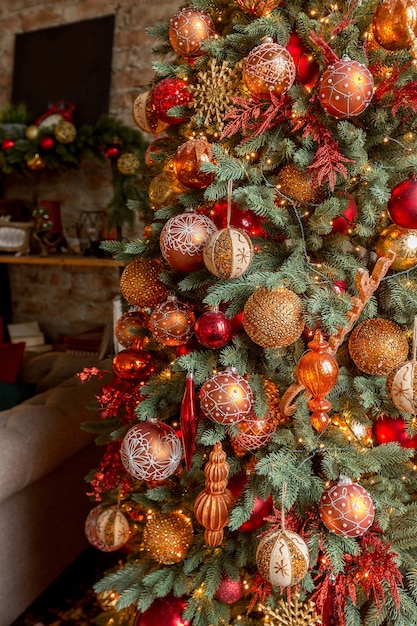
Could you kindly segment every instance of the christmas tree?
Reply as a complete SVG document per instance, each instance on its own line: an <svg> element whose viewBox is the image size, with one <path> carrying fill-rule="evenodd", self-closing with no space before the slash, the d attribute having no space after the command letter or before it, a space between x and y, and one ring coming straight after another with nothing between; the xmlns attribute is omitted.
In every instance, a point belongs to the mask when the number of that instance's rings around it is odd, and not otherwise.
<svg viewBox="0 0 417 626"><path fill-rule="evenodd" d="M417 623L416 383L417 243L417 103L415 6L406 0L315 2L308 0L195 0L149 32L155 39L154 81L135 101L132 113L138 128L152 136L140 176L150 198L146 210L130 200L130 210L140 210L145 226L141 239L102 245L126 264L120 279L124 308L114 330L122 348L112 359L112 376L98 396L102 419L88 426L104 449L101 465L88 476L94 506L85 523L89 542L103 551L121 550L121 561L94 586L103 604L102 624L217 626L223 624L410 626ZM100 373L85 370L83 379Z"/></svg>

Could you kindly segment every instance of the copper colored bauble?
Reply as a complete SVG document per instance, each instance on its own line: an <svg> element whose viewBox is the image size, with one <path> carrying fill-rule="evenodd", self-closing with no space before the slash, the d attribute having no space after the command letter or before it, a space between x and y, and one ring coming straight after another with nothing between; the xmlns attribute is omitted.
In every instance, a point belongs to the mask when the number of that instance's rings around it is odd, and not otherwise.
<svg viewBox="0 0 417 626"><path fill-rule="evenodd" d="M214 598L219 601L228 604L232 604L240 600L243 594L243 584L241 579L235 580L225 575L221 580L221 581L214 595Z"/></svg>
<svg viewBox="0 0 417 626"><path fill-rule="evenodd" d="M204 247L203 254L204 265L214 276L226 279L241 277L248 270L252 263L253 259L253 246L250 238L248 234L242 230L230 227L228 227L214 233L208 238Z"/></svg>
<svg viewBox="0 0 417 626"><path fill-rule="evenodd" d="M282 168L278 174L276 181L276 187L283 196L288 197L297 202L304 203L312 202L316 199L317 193L306 174L290 163ZM279 200L282 196L278 195Z"/></svg>
<svg viewBox="0 0 417 626"><path fill-rule="evenodd" d="M331 226L331 234L339 233L344 235L352 231L357 214L357 206L355 200L352 195L347 192L337 192L336 195L342 199L345 207L341 215L332 219Z"/></svg>
<svg viewBox="0 0 417 626"><path fill-rule="evenodd" d="M160 261L142 258L138 258L130 262L123 270L120 280L120 284L121 294L131 305L143 308L155 306L164 300L168 295L168 289L159 281L159 275L162 269Z"/></svg>
<svg viewBox="0 0 417 626"><path fill-rule="evenodd" d="M375 10L372 22L372 29L375 40L380 46L386 50L394 51L409 48L411 45L413 36L417 36L417 18L415 10L415 3L411 0L383 0L377 6Z"/></svg>
<svg viewBox="0 0 417 626"><path fill-rule="evenodd" d="M266 522L266 518L272 514L273 510L273 498L270 496L264 500L257 496L255 496L254 503L249 519L241 525L238 529L239 532L251 532L259 530ZM227 486L237 501L242 494L247 484L248 476L244 473L239 473L230 478Z"/></svg>
<svg viewBox="0 0 417 626"><path fill-rule="evenodd" d="M252 211L247 209L241 209L237 204L232 201L231 205L230 220L230 226L240 230L242 230L252 237L264 237L266 234L262 227L263 219ZM208 214L219 230L227 227L227 222L228 200L220 200L213 205L213 206Z"/></svg>
<svg viewBox="0 0 417 626"><path fill-rule="evenodd" d="M162 624L165 626L192 626L192 623L187 620L183 619L182 615L186 607L186 599L183 597L178 598L170 594L162 598L157 598L145 612L138 612L135 618L133 626L155 626Z"/></svg>
<svg viewBox="0 0 417 626"><path fill-rule="evenodd" d="M137 423L129 429L122 442L120 452L122 462L127 472L135 478L150 481L160 481L164 480L173 474L181 463L182 451L181 441L172 427L162 422L155 420Z"/></svg>
<svg viewBox="0 0 417 626"><path fill-rule="evenodd" d="M392 418L386 415L380 415L374 424L374 428L373 429L376 441L379 445L396 442L403 448L408 449L417 449L417 435L410 436L407 431L407 423L402 417Z"/></svg>
<svg viewBox="0 0 417 626"><path fill-rule="evenodd" d="M114 330L115 336L119 344L128 349L132 345L134 341L140 337L143 330L147 325L149 320L148 315L141 311L131 311L121 315L117 321Z"/></svg>
<svg viewBox="0 0 417 626"><path fill-rule="evenodd" d="M298 295L285 288L278 288L271 290L264 288L258 288L248 299L243 310L242 322L245 330L254 343L266 348L285 347L296 341L300 337L305 325L302 315L302 302Z"/></svg>
<svg viewBox="0 0 417 626"><path fill-rule="evenodd" d="M104 552L110 552L119 549L119 546L112 545L108 545L99 539L96 532L96 522L98 517L104 510L101 504L94 507L88 514L86 519L84 528L86 537L90 544L94 547Z"/></svg>
<svg viewBox="0 0 417 626"><path fill-rule="evenodd" d="M417 362L413 359L398 366L391 371L387 378L386 387L391 400L396 408L401 411L413 415L417 415Z"/></svg>
<svg viewBox="0 0 417 626"><path fill-rule="evenodd" d="M224 347L231 340L233 333L232 325L229 319L225 314L218 310L214 310L212 311L207 311L200 316L196 321L194 329L195 336L200 344L205 347L211 349L218 349Z"/></svg>
<svg viewBox="0 0 417 626"><path fill-rule="evenodd" d="M417 229L417 176L413 174L406 179L398 184L392 189L390 198L387 205L388 213L392 221L398 226L408 229Z"/></svg>
<svg viewBox="0 0 417 626"><path fill-rule="evenodd" d="M136 381L141 382L146 380L155 372L155 363L151 354L144 350L133 347L129 347L117 353L112 360L112 367L115 375L124 380Z"/></svg>
<svg viewBox="0 0 417 626"><path fill-rule="evenodd" d="M176 203L178 196L186 190L178 180L174 172L164 170L155 176L150 182L148 192L152 208L156 209Z"/></svg>
<svg viewBox="0 0 417 626"><path fill-rule="evenodd" d="M54 135L57 141L64 144L69 144L75 141L77 135L77 131L75 127L70 121L62 120L55 126L54 131Z"/></svg>
<svg viewBox="0 0 417 626"><path fill-rule="evenodd" d="M33 124L26 128L25 135L27 139L31 141L35 141L38 137L39 133L39 128L37 125Z"/></svg>
<svg viewBox="0 0 417 626"><path fill-rule="evenodd" d="M38 171L43 170L46 166L46 164L42 157L37 153L35 155L26 161L27 166L33 171Z"/></svg>
<svg viewBox="0 0 417 626"><path fill-rule="evenodd" d="M145 91L138 95L133 103L132 112L133 120L140 130L152 134L156 134L164 130L169 124L157 118L154 110L152 106L152 96L150 91Z"/></svg>
<svg viewBox="0 0 417 626"><path fill-rule="evenodd" d="M202 138L189 140L178 147L174 155L173 161L174 171L177 178L181 184L188 188L195 189L203 189L209 186L214 179L214 174L201 171L201 166L205 163L213 163L210 144L206 139Z"/></svg>
<svg viewBox="0 0 417 626"><path fill-rule="evenodd" d="M195 317L190 305L180 301L174 296L170 296L166 301L160 304L155 308L150 317L149 324L150 330L157 341L164 345L172 346L176 346L184 344L191 338L194 329Z"/></svg>
<svg viewBox="0 0 417 626"><path fill-rule="evenodd" d="M346 537L359 537L363 536L373 523L374 515L374 506L371 497L367 491L360 485L351 481L348 477L342 475L337 482L324 491L321 497L319 505L319 512L321 520L328 530L334 534Z"/></svg>
<svg viewBox="0 0 417 626"><path fill-rule="evenodd" d="M264 17L268 15L276 8L281 5L281 0L237 0L237 3L241 10L250 15L257 17Z"/></svg>
<svg viewBox="0 0 417 626"><path fill-rule="evenodd" d="M257 417L252 410L249 415L238 423L239 434L234 437L234 442L246 450L253 451L261 448L265 446L270 442L275 431L276 430L277 422L272 412L268 410L263 417Z"/></svg>
<svg viewBox="0 0 417 626"><path fill-rule="evenodd" d="M209 14L193 8L185 8L181 10L171 19L169 29L169 40L174 51L179 55L188 58L195 58L205 53L201 45L210 37L214 35L214 24Z"/></svg>
<svg viewBox="0 0 417 626"><path fill-rule="evenodd" d="M206 528L204 536L206 543L212 547L217 547L222 543L224 533L223 529L228 524L229 518L229 512L234 500L233 496L227 487L227 480L229 473L229 466L226 460L226 454L223 450L220 442L217 442L210 453L209 458L204 470L206 478L205 485L205 489L198 494L194 504L194 514L197 521Z"/></svg>
<svg viewBox="0 0 417 626"><path fill-rule="evenodd" d="M204 267L203 254L204 247L207 240L217 230L213 222L206 216L193 212L185 212L169 219L164 226L160 234L160 245L162 255L169 265L175 269L186 272L190 272L195 271Z"/></svg>
<svg viewBox="0 0 417 626"><path fill-rule="evenodd" d="M51 151L54 148L55 144L55 140L52 136L48 135L44 135L39 141L39 147L40 147L42 151L47 152Z"/></svg>
<svg viewBox="0 0 417 626"><path fill-rule="evenodd" d="M297 584L303 579L307 572L309 564L309 553L307 545L300 535L292 531L286 530L269 531L261 540L258 545L256 553L256 559L257 565L260 575L274 586L288 587Z"/></svg>
<svg viewBox="0 0 417 626"><path fill-rule="evenodd" d="M229 368L224 371L214 374L208 379L203 384L200 390L200 403L201 409L204 415L213 421L223 424L234 424L245 418L249 413L252 407L252 391L247 381L232 368Z"/></svg>
<svg viewBox="0 0 417 626"><path fill-rule="evenodd" d="M409 348L406 336L401 329L399 325L392 321L380 318L372 318L361 323L353 330L349 338L348 347L350 355L356 366L362 371L369 374L380 376L385 376L391 372L394 368L406 361Z"/></svg>
<svg viewBox="0 0 417 626"><path fill-rule="evenodd" d="M95 527L97 538L106 545L114 549L116 549L122 546L129 540L130 534L130 526L128 520L119 507L113 505L112 507L104 508L99 514L96 520Z"/></svg>
<svg viewBox="0 0 417 626"><path fill-rule="evenodd" d="M338 119L344 119L356 116L363 112L367 107L371 101L373 94L374 83L372 75L366 66L345 56L328 67L323 73L320 79L319 86L319 97L322 105L328 114Z"/></svg>
<svg viewBox="0 0 417 626"><path fill-rule="evenodd" d="M169 124L180 124L185 121L186 116L176 117L168 113L170 109L177 106L186 106L192 99L192 94L188 89L187 82L182 79L174 77L167 77L156 83L151 92L151 96L152 110L157 119Z"/></svg>
<svg viewBox="0 0 417 626"><path fill-rule="evenodd" d="M278 44L269 41L261 44L252 50L245 60L242 74L245 85L251 94L260 99L271 99L271 94L278 96L287 92L294 82L296 73L295 65L292 56L285 48Z"/></svg>
<svg viewBox="0 0 417 626"><path fill-rule="evenodd" d="M165 565L175 564L185 558L194 537L193 527L190 518L179 511L174 511L169 513L162 513L154 512L149 515L143 532L143 549L150 554L148 555L153 559Z"/></svg>
<svg viewBox="0 0 417 626"><path fill-rule="evenodd" d="M290 53L294 61L296 69L296 81L308 89L312 89L317 82L318 81L320 68L312 53L307 50L298 34L294 32L291 35L286 48Z"/></svg>
<svg viewBox="0 0 417 626"><path fill-rule="evenodd" d="M395 224L391 224L380 233L376 245L376 252L378 257L386 256L389 251L395 252L396 256L390 267L391 270L398 271L405 271L414 268L417 264L417 229L409 229L398 226Z"/></svg>
<svg viewBox="0 0 417 626"><path fill-rule="evenodd" d="M140 161L137 155L131 152L124 152L117 160L117 168L120 173L124 175L134 175L139 169L140 165Z"/></svg>

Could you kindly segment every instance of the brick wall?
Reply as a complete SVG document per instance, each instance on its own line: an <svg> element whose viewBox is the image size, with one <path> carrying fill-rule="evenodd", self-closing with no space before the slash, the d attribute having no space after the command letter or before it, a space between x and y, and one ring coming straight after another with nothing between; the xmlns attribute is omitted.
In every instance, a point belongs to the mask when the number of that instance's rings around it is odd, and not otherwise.
<svg viewBox="0 0 417 626"><path fill-rule="evenodd" d="M180 0L159 0L153 3L146 0L49 0L5 0L0 17L0 109L10 102L13 76L14 38L16 34L111 14L115 14L115 32L113 46L109 114L134 127L131 115L132 103L140 91L147 87L153 78L151 51L156 42L147 36L145 31L148 26L169 19L179 8ZM66 334L83 331L100 323L105 323L111 314L111 301L119 291L119 268L96 269L75 267L8 265L14 322L38 320L43 330L52 341L57 342ZM111 199L110 169L86 161L79 170L61 175L43 172L36 174L36 181L7 176L3 192L5 197L22 199L33 207L36 199L57 200L61 203L61 216L66 235L72 230L81 211L103 210Z"/></svg>

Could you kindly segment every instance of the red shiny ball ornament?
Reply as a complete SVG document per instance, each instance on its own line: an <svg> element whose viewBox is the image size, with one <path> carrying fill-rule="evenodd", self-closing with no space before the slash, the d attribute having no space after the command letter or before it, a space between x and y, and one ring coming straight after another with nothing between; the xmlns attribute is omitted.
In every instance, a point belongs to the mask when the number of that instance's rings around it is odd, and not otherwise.
<svg viewBox="0 0 417 626"><path fill-rule="evenodd" d="M229 319L220 311L207 311L198 318L195 324L194 333L199 343L203 346L210 349L217 349L223 347L231 340L233 333L232 325Z"/></svg>
<svg viewBox="0 0 417 626"><path fill-rule="evenodd" d="M242 320L243 318L243 312L240 312L230 319L232 326L233 336L234 336L243 332L244 332L244 328Z"/></svg>
<svg viewBox="0 0 417 626"><path fill-rule="evenodd" d="M409 178L399 183L393 189L387 207L390 218L397 225L409 229L417 229L417 175L411 174Z"/></svg>
<svg viewBox="0 0 417 626"><path fill-rule="evenodd" d="M112 366L114 373L120 378L124 380L140 381L145 381L155 370L155 364L152 356L149 352L132 347L121 351L113 357Z"/></svg>
<svg viewBox="0 0 417 626"><path fill-rule="evenodd" d="M2 150L5 151L6 151L14 147L15 146L15 142L13 139L9 138L5 138L2 142Z"/></svg>
<svg viewBox="0 0 417 626"><path fill-rule="evenodd" d="M311 53L307 50L298 34L294 32L290 36L290 38L286 48L291 55L294 61L296 69L296 81L311 90L317 82L319 77L319 66Z"/></svg>
<svg viewBox="0 0 417 626"><path fill-rule="evenodd" d="M145 612L138 612L134 621L133 626L156 626L160 624L164 626L191 626L192 622L183 619L182 615L186 607L186 599L183 597L177 598L170 594L163 598L157 598Z"/></svg>
<svg viewBox="0 0 417 626"><path fill-rule="evenodd" d="M169 39L172 47L178 55L188 58L195 58L205 54L202 48L202 44L210 37L214 35L214 24L209 14L190 7L181 10L171 19L169 29Z"/></svg>
<svg viewBox="0 0 417 626"><path fill-rule="evenodd" d="M352 229L354 225L354 221L357 216L357 206L355 200L352 195L347 192L338 192L336 195L346 200L346 207L341 215L332 219L332 224L331 233L334 234L338 233L342 234L346 234Z"/></svg>
<svg viewBox="0 0 417 626"><path fill-rule="evenodd" d="M152 89L151 94L151 98L152 108L157 118L169 124L180 124L185 121L186 117L177 117L173 116L168 113L170 109L176 106L187 106L192 99L192 95L188 88L186 81L182 79L174 77L167 77L158 82Z"/></svg>
<svg viewBox="0 0 417 626"><path fill-rule="evenodd" d="M195 319L194 313L188 304L180 302L174 295L167 300L156 307L150 316L149 325L151 331L156 340L164 345L175 346L186 344L193 334Z"/></svg>
<svg viewBox="0 0 417 626"><path fill-rule="evenodd" d="M250 387L245 378L241 376L231 368L229 368L224 371L215 374L205 381L200 390L199 396L201 409L204 415L213 421L223 424L233 424L237 423L246 417L249 413L252 407L252 392Z"/></svg>
<svg viewBox="0 0 417 626"><path fill-rule="evenodd" d="M160 234L160 245L162 255L169 265L175 269L186 272L191 272L204 268L203 252L206 241L217 229L213 222L207 217L193 212L185 212L169 219L164 226Z"/></svg>
<svg viewBox="0 0 417 626"><path fill-rule="evenodd" d="M402 418L392 418L386 415L380 415L374 424L374 433L376 441L380 445L386 443L397 442L402 448L411 449L417 449L417 435L410 437L407 432L406 421Z"/></svg>
<svg viewBox="0 0 417 626"><path fill-rule="evenodd" d="M121 144L119 143L111 143L113 144L108 144L105 149L105 156L110 160L116 160L120 157L121 153Z"/></svg>
<svg viewBox="0 0 417 626"><path fill-rule="evenodd" d="M319 84L319 97L322 105L328 114L338 119L345 119L356 116L363 112L370 103L373 95L374 81L371 73L366 66L345 56L328 67L321 76Z"/></svg>
<svg viewBox="0 0 417 626"><path fill-rule="evenodd" d="M219 601L228 604L232 604L240 600L243 594L243 584L241 579L234 580L227 576L224 576L221 581L219 586L214 594L214 598Z"/></svg>
<svg viewBox="0 0 417 626"><path fill-rule="evenodd" d="M201 171L201 166L205 163L214 163L211 153L211 147L209 142L202 137L197 139L192 139L179 146L174 154L173 161L174 173L181 184L188 188L195 189L203 189L209 186L214 179L214 174Z"/></svg>
<svg viewBox="0 0 417 626"><path fill-rule="evenodd" d="M50 151L54 148L55 144L55 139L51 136L47 135L42 137L39 141L39 145L41 149L41 150L46 152Z"/></svg>
<svg viewBox="0 0 417 626"><path fill-rule="evenodd" d="M374 515L374 506L370 495L360 484L352 482L347 476L340 476L338 482L332 485L323 492L319 505L319 511L320 517L323 523L329 531L337 535L347 537L358 537L363 536L373 523Z"/></svg>
<svg viewBox="0 0 417 626"><path fill-rule="evenodd" d="M124 314L118 319L115 325L114 331L116 339L123 347L128 348L141 336L141 331L146 327L149 320L148 315L141 311L132 311Z"/></svg>
<svg viewBox="0 0 417 626"><path fill-rule="evenodd" d="M240 532L251 532L259 529L266 523L265 518L271 515L273 511L273 499L270 495L265 501L256 496L251 514L248 520L241 525L238 530ZM230 478L228 482L228 488L236 500L241 496L246 486L248 479L247 475L243 473L239 473Z"/></svg>
<svg viewBox="0 0 417 626"><path fill-rule="evenodd" d="M262 227L263 218L262 218L251 211L247 209L240 209L238 205L232 201L231 208L230 226L244 231L252 237L265 237L266 235ZM219 230L227 227L227 212L228 204L227 200L222 200L215 203L208 214Z"/></svg>

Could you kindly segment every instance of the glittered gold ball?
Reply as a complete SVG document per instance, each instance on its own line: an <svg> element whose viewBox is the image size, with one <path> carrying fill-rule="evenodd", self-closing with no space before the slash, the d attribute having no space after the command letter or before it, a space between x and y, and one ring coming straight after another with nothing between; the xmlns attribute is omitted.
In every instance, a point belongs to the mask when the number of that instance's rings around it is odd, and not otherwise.
<svg viewBox="0 0 417 626"><path fill-rule="evenodd" d="M126 300L131 304L141 308L152 307L163 301L168 295L168 289L163 285L159 279L159 275L162 269L161 262L157 260L139 258L132 261L125 267L120 278L120 285L121 293Z"/></svg>
<svg viewBox="0 0 417 626"><path fill-rule="evenodd" d="M251 265L253 258L253 246L250 238L248 234L240 229L229 227L213 233L208 239L203 250L203 258L206 268L214 275L225 279L236 278L243 275Z"/></svg>
<svg viewBox="0 0 417 626"><path fill-rule="evenodd" d="M25 133L26 137L28 140L32 141L36 140L39 134L39 127L36 125L32 125L28 126Z"/></svg>
<svg viewBox="0 0 417 626"><path fill-rule="evenodd" d="M271 531L264 535L259 544L256 553L256 561L259 572L264 579L273 585L287 587L299 583L307 573L310 559L307 545L300 535L292 531L287 530L283 531Z"/></svg>
<svg viewBox="0 0 417 626"><path fill-rule="evenodd" d="M397 366L406 361L409 348L406 336L398 324L390 320L379 318L373 318L364 321L357 326L351 333L348 344L349 353L356 366L362 371L372 375L385 376L391 372Z"/></svg>
<svg viewBox="0 0 417 626"><path fill-rule="evenodd" d="M138 170L140 166L140 161L137 155L131 152L125 152L118 158L117 163L117 168L120 173L124 175L134 175Z"/></svg>
<svg viewBox="0 0 417 626"><path fill-rule="evenodd" d="M294 342L300 337L305 325L302 313L302 302L298 295L285 288L278 288L271 290L264 288L260 288L251 295L245 304L242 317L242 322L245 330L254 343L266 348L274 348L287 346Z"/></svg>
<svg viewBox="0 0 417 626"><path fill-rule="evenodd" d="M312 202L316 199L317 193L315 189L309 180L306 174L297 168L292 164L288 164L281 169L276 180L276 187L279 191L283 195L301 203L307 203ZM283 197L278 193L278 201Z"/></svg>
<svg viewBox="0 0 417 626"><path fill-rule="evenodd" d="M184 559L193 540L194 534L192 523L190 519L180 511L175 511L170 513L152 513L149 517L143 532L143 546L145 551L149 553L150 557L159 562L166 565L176 563Z"/></svg>
<svg viewBox="0 0 417 626"><path fill-rule="evenodd" d="M398 271L408 270L417 265L417 229L409 229L401 227L393 223L381 232L376 244L376 252L378 257L386 256L389 251L395 252L396 256L390 268L391 270Z"/></svg>
<svg viewBox="0 0 417 626"><path fill-rule="evenodd" d="M37 153L31 158L27 160L27 166L33 171L38 171L43 170L46 166L46 164L42 157Z"/></svg>
<svg viewBox="0 0 417 626"><path fill-rule="evenodd" d="M271 94L278 96L287 92L293 84L296 74L296 70L293 58L286 48L276 43L268 41L254 48L245 60L243 68L243 80L245 85L251 94L256 97L262 99L271 99Z"/></svg>
<svg viewBox="0 0 417 626"><path fill-rule="evenodd" d="M64 144L68 144L74 142L76 138L77 132L75 127L72 123L68 121L62 120L55 126L54 131L54 135L57 141Z"/></svg>
<svg viewBox="0 0 417 626"><path fill-rule="evenodd" d="M156 118L152 105L151 91L145 91L138 95L133 104L132 111L132 116L135 123L138 127L141 130L148 133L156 134L168 127L168 123Z"/></svg>
<svg viewBox="0 0 417 626"><path fill-rule="evenodd" d="M148 191L151 204L151 207L155 209L175 203L178 199L178 195L182 193L186 190L178 180L174 172L169 170L164 170L156 175L150 182Z"/></svg>

